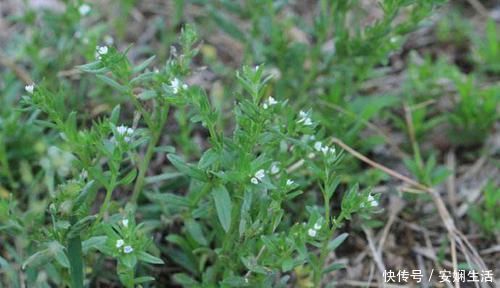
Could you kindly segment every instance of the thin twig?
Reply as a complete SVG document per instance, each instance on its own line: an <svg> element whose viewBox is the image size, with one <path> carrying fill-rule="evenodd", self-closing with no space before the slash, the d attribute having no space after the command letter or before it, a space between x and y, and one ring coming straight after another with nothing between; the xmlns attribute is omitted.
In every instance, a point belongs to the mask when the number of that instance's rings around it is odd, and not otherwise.
<svg viewBox="0 0 500 288"><path fill-rule="evenodd" d="M413 186L418 189L426 191L430 189L424 185L419 183L412 179L399 173L372 160L363 155L352 148L339 139L334 137L333 136L332 142L338 145L349 153L355 157L371 166L383 171L391 176L409 184Z"/></svg>
<svg viewBox="0 0 500 288"><path fill-rule="evenodd" d="M373 239L373 236L371 230L363 226L362 228L367 238L368 242L368 247L369 247L372 254L373 258L380 273L381 276L386 270L385 264L383 262L381 255L375 246Z"/></svg>
<svg viewBox="0 0 500 288"><path fill-rule="evenodd" d="M467 0L468 2L482 17L489 18L489 14L487 9L477 0Z"/></svg>
<svg viewBox="0 0 500 288"><path fill-rule="evenodd" d="M352 117L356 119L369 128L383 137L387 143L395 152L399 157L403 158L407 156L407 153L406 153L400 149L398 145L394 142L390 136L380 128L374 124L369 121L359 117L357 114L350 111L346 110L340 106L326 101L322 101L322 104L331 108L348 116Z"/></svg>
<svg viewBox="0 0 500 288"><path fill-rule="evenodd" d="M457 202L456 193L456 162L455 155L454 151L451 151L447 153L446 160L446 164L448 169L451 173L446 182L446 184L448 195L448 200L452 208L453 213L456 217Z"/></svg>
<svg viewBox="0 0 500 288"><path fill-rule="evenodd" d="M450 247L452 259L453 271L458 271L457 257L456 252L456 245L455 241L451 241L451 247ZM460 284L459 281L454 281L455 283L455 288L460 288ZM449 238L452 239L452 235L449 235Z"/></svg>

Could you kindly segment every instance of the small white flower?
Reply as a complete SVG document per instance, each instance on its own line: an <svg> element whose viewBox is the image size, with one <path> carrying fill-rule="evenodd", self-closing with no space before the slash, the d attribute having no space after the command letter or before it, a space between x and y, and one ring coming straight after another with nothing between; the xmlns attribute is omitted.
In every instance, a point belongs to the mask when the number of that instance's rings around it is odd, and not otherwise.
<svg viewBox="0 0 500 288"><path fill-rule="evenodd" d="M322 226L319 222L317 222L315 223L313 228L316 230L320 230Z"/></svg>
<svg viewBox="0 0 500 288"><path fill-rule="evenodd" d="M277 102L271 95L265 102L264 100L263 107L264 109L268 109L271 106L278 104L278 100Z"/></svg>
<svg viewBox="0 0 500 288"><path fill-rule="evenodd" d="M91 7L87 4L86 5L85 3L80 6L79 6L78 10L81 16L85 16L91 11Z"/></svg>
<svg viewBox="0 0 500 288"><path fill-rule="evenodd" d="M271 95L268 99L269 106L270 105L274 105L278 103Z"/></svg>
<svg viewBox="0 0 500 288"><path fill-rule="evenodd" d="M127 127L123 125L117 127L117 131L120 135L124 135L127 131Z"/></svg>
<svg viewBox="0 0 500 288"><path fill-rule="evenodd" d="M80 176L82 179L86 179L88 176L88 172L84 169L83 169L80 174Z"/></svg>
<svg viewBox="0 0 500 288"><path fill-rule="evenodd" d="M294 184L294 181L290 179L287 179L286 184L288 186L290 186Z"/></svg>
<svg viewBox="0 0 500 288"><path fill-rule="evenodd" d="M260 181L262 181L262 180L265 176L265 170L263 169L261 169L257 171L254 176Z"/></svg>
<svg viewBox="0 0 500 288"><path fill-rule="evenodd" d="M119 248L123 246L124 244L124 240L122 239L118 239L116 242L116 248Z"/></svg>
<svg viewBox="0 0 500 288"><path fill-rule="evenodd" d="M101 55L105 55L107 54L109 49L108 48L107 46L102 46L98 48L98 53Z"/></svg>
<svg viewBox="0 0 500 288"><path fill-rule="evenodd" d="M187 84L182 84L180 80L178 78L174 78L170 83L169 87L171 88L173 93L176 94L178 94L181 90L185 90L189 87L188 86Z"/></svg>
<svg viewBox="0 0 500 288"><path fill-rule="evenodd" d="M324 155L326 155L328 153L329 149L329 147L328 146L324 146L320 148L322 149L321 150Z"/></svg>
<svg viewBox="0 0 500 288"><path fill-rule="evenodd" d="M127 219L123 219L121 222L124 227L128 227L129 220Z"/></svg>
<svg viewBox="0 0 500 288"><path fill-rule="evenodd" d="M306 126L311 126L313 123L308 113L301 110L299 113L299 117L300 119L296 122L300 124L301 123Z"/></svg>
<svg viewBox="0 0 500 288"><path fill-rule="evenodd" d="M134 129L131 128L124 125L121 125L116 128L116 129L118 133L119 134L124 137L124 141L128 143L129 142L133 139L131 138L134 132Z"/></svg>
<svg viewBox="0 0 500 288"><path fill-rule="evenodd" d="M336 148L334 147L330 147L329 151L331 154L335 154L336 152Z"/></svg>
<svg viewBox="0 0 500 288"><path fill-rule="evenodd" d="M128 254L134 251L135 250L131 247L133 246L128 245L124 247L124 253Z"/></svg>
<svg viewBox="0 0 500 288"><path fill-rule="evenodd" d="M311 237L315 237L317 234L317 230L310 228L312 229L308 229L308 235Z"/></svg>
<svg viewBox="0 0 500 288"><path fill-rule="evenodd" d="M95 55L96 59L100 60L102 57L102 55L106 55L108 53L109 49L107 46L96 46L96 51Z"/></svg>
<svg viewBox="0 0 500 288"><path fill-rule="evenodd" d="M264 169L260 169L255 173L254 177L251 178L251 183L256 184L257 184L262 181L262 180L265 176L265 171Z"/></svg>
<svg viewBox="0 0 500 288"><path fill-rule="evenodd" d="M34 83L30 84L25 86L25 91L29 93L29 94L33 94L34 89L35 85Z"/></svg>
<svg viewBox="0 0 500 288"><path fill-rule="evenodd" d="M378 201L371 195L368 196L368 200L370 203L371 207L375 207L378 206Z"/></svg>
<svg viewBox="0 0 500 288"><path fill-rule="evenodd" d="M314 145L314 149L319 152L320 150L321 152L322 147L322 143L320 141L316 141Z"/></svg>
<svg viewBox="0 0 500 288"><path fill-rule="evenodd" d="M279 173L280 169L276 162L274 163L273 163L270 170L271 174L274 174L272 175Z"/></svg>

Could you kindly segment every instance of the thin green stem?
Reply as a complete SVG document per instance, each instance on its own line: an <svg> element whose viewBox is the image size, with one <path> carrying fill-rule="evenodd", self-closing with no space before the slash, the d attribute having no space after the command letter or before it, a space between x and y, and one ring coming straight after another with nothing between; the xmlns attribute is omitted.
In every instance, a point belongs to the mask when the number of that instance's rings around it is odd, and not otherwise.
<svg viewBox="0 0 500 288"><path fill-rule="evenodd" d="M322 244L318 261L315 266L313 270L314 270L314 275L313 279L314 283L314 287L320 287L323 272L323 268L325 264L327 256L328 256L328 245L329 241L333 236L335 232L340 225L344 219L344 214L341 212L338 218L333 220L333 225L330 231L330 235L325 240Z"/></svg>
<svg viewBox="0 0 500 288"><path fill-rule="evenodd" d="M101 207L99 212L98 217L95 222L96 224L100 223L100 221L103 217L105 212L108 210L109 204L111 200L112 193L115 187L116 183L116 176L113 176L111 179L110 184L106 186L106 195L103 203Z"/></svg>
<svg viewBox="0 0 500 288"><path fill-rule="evenodd" d="M150 162L154 153L155 148L159 140L161 135L162 129L167 119L168 113L168 107L161 107L158 109L165 109L159 112L159 123L153 126L149 127L152 132L152 137L148 144L145 155L144 156L140 163L138 175L136 180L131 198L131 203L135 206L142 191L144 186L146 173Z"/></svg>

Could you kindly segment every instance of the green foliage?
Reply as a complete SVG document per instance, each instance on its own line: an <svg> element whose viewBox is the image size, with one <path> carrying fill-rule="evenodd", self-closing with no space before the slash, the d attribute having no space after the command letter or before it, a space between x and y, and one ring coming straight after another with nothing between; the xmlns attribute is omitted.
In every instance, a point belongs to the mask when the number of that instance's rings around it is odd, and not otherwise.
<svg viewBox="0 0 500 288"><path fill-rule="evenodd" d="M235 129L227 135L222 134L212 115L220 113L205 102L206 95L200 90L194 88L170 101L183 105L189 105L197 111L191 121L201 121L209 131L211 147L202 154L198 164L188 164L175 155L167 156L173 165L182 173L191 179L191 184L186 196L188 202L181 207L170 202L175 196L164 197L159 193L147 196L157 199L174 208L184 217L185 229L182 234L169 234L166 239L177 247L168 253L176 262L190 272L176 275L174 279L185 287L246 286L278 285L286 278L277 278L280 272L286 272L307 264L317 285L324 273L326 252L330 251L340 244L328 244L335 230L355 213L368 212L378 204L375 199L366 192L359 192L355 186L344 197L341 213L335 217L330 214L331 198L339 183L334 171L340 156L335 149L319 141L311 141L311 133L315 134L315 125L310 112L301 111L298 116L286 105L286 101L280 101L265 95L267 78L263 73L263 68L259 66L254 68L244 67L237 76L244 91L239 97L235 109ZM311 206L307 208L307 221L301 224L297 222L305 219L286 213L284 205L301 194L300 187L310 181L320 181L323 193L324 207ZM293 173L286 168L304 160L306 166ZM317 257L310 253L307 243L320 248L321 256ZM283 222L286 217L296 223L288 227ZM247 271L243 278L240 271ZM315 156L309 157L312 152Z"/></svg>
<svg viewBox="0 0 500 288"><path fill-rule="evenodd" d="M473 77L464 78L457 79L455 83L458 91L458 100L454 110L449 117L450 121L454 128L451 135L456 142L463 145L468 145L480 143L486 138L493 128L495 122L499 120L498 108L498 104L500 100L500 86L492 86L482 89L478 88L474 83Z"/></svg>
<svg viewBox="0 0 500 288"><path fill-rule="evenodd" d="M328 256L357 231L342 232L346 222L371 224L381 198L366 187L384 185L388 178L378 170L365 168L330 142L331 134L366 154L377 156L392 135L401 135L401 157L412 176L427 186L439 186L448 175L436 150L422 142L443 125L453 144L463 149L484 143L496 123L500 87L486 83L497 71L498 45L495 23L488 23L485 35L473 36L459 16L440 22L436 31L439 42L466 46L472 38L475 63L480 73L463 74L462 68L445 59L410 52L411 63L403 73L402 90L374 91L367 84L384 80L390 67L389 55L400 52L410 32L426 24L425 20L444 0L384 0L366 8L361 1L317 1L311 9L295 9L299 2L262 0L237 2L221 0L175 1L170 17L143 18L155 28L151 43L135 43L123 49L130 36L126 28L140 1L111 1L108 8L124 17L109 17L99 2L89 5L79 0L67 0L60 10L28 8L25 13L7 19L25 30L0 47L35 80L21 84L16 71L2 70L0 89L0 287L92 287L103 281L126 287L165 286L159 276L165 264L174 268L173 282L186 287L320 287L330 272L343 268L343 264L331 262ZM470 215L487 233L494 234L498 226L498 190L491 182L484 191L484 201L471 209ZM221 31L243 49L235 65L246 64L237 71L219 55L209 33ZM211 90L198 86L202 64L217 77ZM202 12L193 17L187 9L194 6ZM443 109L437 105L444 99L453 104ZM180 25L194 20L201 38L192 25Z"/></svg>
<svg viewBox="0 0 500 288"><path fill-rule="evenodd" d="M474 221L482 229L485 234L490 236L494 235L500 231L500 213L498 209L500 202L500 188L493 182L488 182L483 191L483 198L481 202L476 204L472 205L468 212L470 216Z"/></svg>
<svg viewBox="0 0 500 288"><path fill-rule="evenodd" d="M490 19L487 23L484 37L476 37L475 40L474 54L475 58L479 65L481 70L488 72L496 73L496 74L500 73L500 40L498 36L498 29L497 25L494 20Z"/></svg>

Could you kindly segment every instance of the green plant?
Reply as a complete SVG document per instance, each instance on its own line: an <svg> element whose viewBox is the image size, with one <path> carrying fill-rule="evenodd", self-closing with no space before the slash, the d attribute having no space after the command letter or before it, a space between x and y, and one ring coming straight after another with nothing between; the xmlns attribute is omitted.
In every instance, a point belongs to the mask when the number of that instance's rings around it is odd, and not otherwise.
<svg viewBox="0 0 500 288"><path fill-rule="evenodd" d="M493 235L497 234L500 230L500 213L498 209L497 209L500 203L500 188L493 181L489 181L483 190L483 199L481 203L474 204L469 208L468 212L471 218L483 230L486 235Z"/></svg>
<svg viewBox="0 0 500 288"><path fill-rule="evenodd" d="M76 112L66 112L64 90L53 94L42 82L26 86L27 96L23 98L26 105L44 112L48 119L38 120L39 124L59 132L64 143L64 150L53 148L52 156L59 165L57 177L62 184L51 190L52 202L48 208L53 227L43 233L39 250L26 260L23 267L35 267L43 261L55 261L57 269L66 272L61 283L71 283L71 287L84 287L84 259L90 258L93 249L117 259L117 273L122 283L128 288L153 278L135 275L137 261L160 265L163 261L146 252L151 244L140 224L136 227L134 213L145 182L145 173L154 152L171 105L187 108L193 122L200 122L210 133L211 148L205 151L197 165L188 164L175 154L169 154L168 158L181 173L192 179L191 188L185 199L169 194L148 194L149 198L176 200L166 204L190 203L186 206L180 205L185 227L185 234L167 236L167 240L183 248L183 253L167 251L165 252L194 275L178 274L175 279L186 286L201 280L202 285L225 285L233 286L237 283L273 283L278 271L287 272L306 263L316 286L321 282L327 253L339 245L343 237L328 245L334 232L355 213L367 213L377 205L377 200L366 191L360 193L355 186L344 195L340 215L332 216L330 210L331 198L339 182L333 171L340 157L335 148L311 139L317 137L311 112L300 111L298 116L282 101L266 96L266 83L272 78L263 76L264 69L244 67L238 78L243 89L235 114L236 127L232 136L225 136L217 122L219 112L214 110L202 90L183 84L179 77L189 72L189 61L197 52L191 48L196 39L194 31L188 27L180 38L182 54L170 59L162 71L143 71L155 58L150 58L140 65L132 66L123 54L111 47L101 46L96 48L97 61L80 66L81 70L93 74L117 91L127 95L146 125L143 129L119 125L120 107L116 107L109 117L95 122L87 130L79 126ZM297 177L310 176L299 181L322 183L323 209L312 205L306 214L289 222L291 232L284 232L281 221L286 215L285 205L300 194L299 185L289 178L292 174L285 168L301 161L306 166ZM118 188L133 184L134 188L124 216L113 214L112 196ZM91 208L101 187L105 190L105 196L97 214L93 214ZM319 257L309 252L308 244L320 247ZM143 145L147 145L145 155L140 157L136 150ZM305 216L310 217L306 224L295 224ZM217 215L219 226L211 222L213 212ZM206 236L203 227L212 227L213 232ZM211 259L213 266L207 267L204 259ZM189 265L183 258L198 260ZM236 262L228 264L228 259L240 259ZM247 277L240 277L243 270Z"/></svg>
<svg viewBox="0 0 500 288"><path fill-rule="evenodd" d="M480 69L487 72L498 73L500 72L500 42L495 21L490 19L486 25L486 29L484 37L475 37L474 57L480 66Z"/></svg>
<svg viewBox="0 0 500 288"><path fill-rule="evenodd" d="M254 68L244 67L237 76L244 92L239 96L235 111L235 129L227 137L216 123L218 111L212 108L206 95L200 89L191 89L176 97L166 98L173 103L187 105L195 110L191 121L200 122L209 130L211 147L203 153L197 164L191 164L174 154L167 155L173 165L190 180L189 190L184 198L173 194L155 193L147 194L151 200L159 201L170 207L170 216L180 215L186 225L182 234L170 234L165 238L176 247L166 253L190 273L175 275L174 280L186 287L282 286L287 282L288 276L278 277L280 271L285 273L306 264L315 285L319 285L323 274L339 266L325 267L327 252L333 250L345 239L345 235L330 242L334 232L355 213L366 213L378 205L377 200L367 192L358 192L357 187L353 187L343 196L341 213L337 216L331 215L331 198L339 182L334 172L336 164L340 159L334 148L316 140L310 140L315 133L316 124L312 119L311 112L301 111L297 117L285 102L266 95L266 83L271 78L263 76L263 68L258 66ZM314 205L307 208L307 214L297 217L286 212L286 203L301 195L300 187L312 181L319 181L323 197L323 209ZM315 246L319 248L318 257L310 249ZM305 223L297 223L303 217L308 217ZM218 218L218 223L213 222L214 217Z"/></svg>
<svg viewBox="0 0 500 288"><path fill-rule="evenodd" d="M180 75L187 72L190 59L195 53L191 48L195 37L193 30L188 28L180 39L184 54L180 57L169 61L162 72L142 72L155 58L150 58L143 63L133 67L123 54L110 47L102 46L96 48L97 61L81 66L81 70L97 74L98 78L129 97L145 121L148 129L136 129L118 124L120 113L119 105L114 109L109 118L94 122L88 130L78 126L77 112L66 112L64 92L54 93L48 90L43 83L31 84L25 87L28 96L24 97L25 105L43 111L49 119L38 121L48 128L57 130L65 143L65 147L70 153L63 157L64 172L59 175L63 183L50 193L52 197L49 209L53 226L45 234L42 240L46 249L37 252L25 261L23 268L41 262L40 258L47 260L54 258L61 267L69 269L69 282L72 287L84 287L83 254L91 248L97 249L106 255L112 256L118 259L117 271L120 279L125 286L132 287L136 284L151 280L151 277L135 277L135 267L138 261L154 264L162 264L162 260L151 255L146 252L151 243L143 232L142 225L135 226L135 217L128 216L122 221L123 227L118 226L116 216L105 221L109 213L116 211L112 207L112 196L117 187L135 184L127 213L134 213L137 200L143 188L145 173L166 119L168 108L168 104L159 97L153 112L149 113L140 101L154 97L158 88L174 94L179 93L179 89L186 89L174 75ZM105 196L97 214L92 213L91 208L96 198L97 190L102 187L105 191ZM145 90L138 95L133 94L133 88L150 81L150 90ZM147 150L143 158L138 157L136 149L147 142ZM79 172L74 179L65 180L74 164ZM171 84L161 86L168 78Z"/></svg>
<svg viewBox="0 0 500 288"><path fill-rule="evenodd" d="M354 235L362 228L382 228L383 222L372 215L379 210L379 195L370 193L370 186L391 195L389 220L403 220L386 226L378 244L379 253L387 233L406 227L406 222L423 225L437 216L430 213L422 220L412 218L409 204L401 215L389 174L424 191L438 187L449 174L442 164L444 149L453 148L458 176L464 160L490 149L487 139L498 119L499 86L488 84L495 80L495 23L488 23L486 35L470 35L469 24L460 13L434 24L425 20L445 0L315 1L274 1L182 0L154 2L129 0L86 3L80 0L65 0L51 8L27 5L4 21L8 37L0 33L0 271L0 287L89 287L100 286L149 287L179 284L188 287L328 287L333 272L344 267L332 257L358 252L364 236ZM484 190L484 201L472 205L470 215L488 235L496 235L498 190L491 182ZM429 233L432 245L441 243L436 262L446 266L450 242L438 233ZM443 129L453 145L439 148L428 140ZM408 34L428 23L432 35ZM438 199L424 193L415 206ZM412 176L402 177L400 159ZM461 66L472 55L476 66ZM364 231L371 249L373 244L368 230ZM467 39L472 39L473 51L469 53ZM197 25L201 35L185 22ZM342 146L350 154L345 154L332 142ZM348 236L352 243L340 247ZM457 261L465 260L459 252Z"/></svg>
<svg viewBox="0 0 500 288"><path fill-rule="evenodd" d="M499 119L498 108L498 103L500 99L500 86L492 86L482 89L478 88L473 77L460 77L454 81L458 91L458 99L454 109L449 116L449 120L453 127L453 129L450 134L451 138L457 143L465 146L472 145L483 142L486 137L493 128L495 122Z"/></svg>

